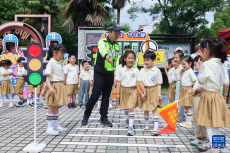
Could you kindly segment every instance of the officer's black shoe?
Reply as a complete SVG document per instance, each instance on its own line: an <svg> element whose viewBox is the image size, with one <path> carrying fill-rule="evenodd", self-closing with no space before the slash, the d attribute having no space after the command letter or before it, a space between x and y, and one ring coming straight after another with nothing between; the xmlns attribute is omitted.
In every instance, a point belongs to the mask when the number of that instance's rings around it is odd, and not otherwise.
<svg viewBox="0 0 230 153"><path fill-rule="evenodd" d="M82 120L82 125L87 125L88 123L89 116L84 115L83 119Z"/></svg>
<svg viewBox="0 0 230 153"><path fill-rule="evenodd" d="M101 124L104 125L108 127L112 127L113 126L111 122L109 122L107 118L103 118L105 119L101 120Z"/></svg>

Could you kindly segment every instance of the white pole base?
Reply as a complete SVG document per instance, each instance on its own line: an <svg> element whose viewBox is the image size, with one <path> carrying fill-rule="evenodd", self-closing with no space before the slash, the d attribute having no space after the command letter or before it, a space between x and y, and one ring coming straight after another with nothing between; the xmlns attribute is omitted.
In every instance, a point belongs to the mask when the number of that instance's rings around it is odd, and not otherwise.
<svg viewBox="0 0 230 153"><path fill-rule="evenodd" d="M23 149L24 152L41 152L45 149L46 145L45 143L36 144L36 146L34 143L30 143L32 144L29 144L24 148Z"/></svg>

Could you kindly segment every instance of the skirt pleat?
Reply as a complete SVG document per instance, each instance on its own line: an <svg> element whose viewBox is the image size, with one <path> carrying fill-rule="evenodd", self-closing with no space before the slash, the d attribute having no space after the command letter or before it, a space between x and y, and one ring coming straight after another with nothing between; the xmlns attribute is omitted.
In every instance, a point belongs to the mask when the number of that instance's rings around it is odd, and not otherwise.
<svg viewBox="0 0 230 153"><path fill-rule="evenodd" d="M5 95L6 94L10 94L15 93L13 85L11 81L12 80L2 80L1 85L1 94Z"/></svg>
<svg viewBox="0 0 230 153"><path fill-rule="evenodd" d="M138 90L136 87L122 87L121 85L120 92L120 101L119 99L118 103L120 106L120 108L125 109L133 109L137 107L141 107L140 103Z"/></svg>
<svg viewBox="0 0 230 153"><path fill-rule="evenodd" d="M179 105L184 106L192 106L193 104L193 98L190 94L189 96L189 92L192 88L193 87L188 87L182 86L180 93L180 97L179 100L180 98Z"/></svg>
<svg viewBox="0 0 230 153"><path fill-rule="evenodd" d="M168 99L173 99L171 98L175 99L176 89L176 83L178 82L175 81L173 82L169 85L167 96Z"/></svg>
<svg viewBox="0 0 230 153"><path fill-rule="evenodd" d="M227 128L229 127L230 119L230 113L227 105L225 100L222 95L219 91L212 91L204 90L204 91L201 96L199 105L197 111L196 115L195 120L198 125L211 127L222 128Z"/></svg>

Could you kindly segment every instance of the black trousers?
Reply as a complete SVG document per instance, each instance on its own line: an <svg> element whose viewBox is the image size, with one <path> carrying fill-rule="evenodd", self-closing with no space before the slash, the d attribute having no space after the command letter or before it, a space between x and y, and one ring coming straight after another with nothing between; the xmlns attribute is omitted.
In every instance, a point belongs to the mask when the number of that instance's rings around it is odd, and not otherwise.
<svg viewBox="0 0 230 153"><path fill-rule="evenodd" d="M86 109L85 110L84 115L89 116L91 115L92 110L98 99L102 91L102 101L100 109L101 119L102 120L105 118L107 118L109 102L109 99L111 92L114 81L114 74L105 74L97 72L94 71L94 83L91 97L90 98L87 103Z"/></svg>

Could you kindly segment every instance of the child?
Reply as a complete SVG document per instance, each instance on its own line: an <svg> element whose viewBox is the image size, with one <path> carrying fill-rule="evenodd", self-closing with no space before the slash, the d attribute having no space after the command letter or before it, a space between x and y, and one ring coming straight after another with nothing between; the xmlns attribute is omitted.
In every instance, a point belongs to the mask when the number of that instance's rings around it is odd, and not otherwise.
<svg viewBox="0 0 230 153"><path fill-rule="evenodd" d="M162 107L162 103L161 86L162 82L163 84L162 74L160 70L155 66L153 64L154 60L155 62L156 54L152 51L146 51L143 57L144 59L144 63L146 67L141 69L140 72L141 76L143 80L144 85L146 89L146 98L142 105L142 108L144 111L145 127L144 131L149 131L149 111L152 111L153 113L154 131L153 129L152 135L155 136L159 134L157 134L158 130L158 125L159 119L158 115L157 110L158 107Z"/></svg>
<svg viewBox="0 0 230 153"><path fill-rule="evenodd" d="M194 125L195 137L190 139L191 140L190 144L194 146L200 145L205 143L205 141L207 137L206 127L204 126L197 125L195 121L196 111L197 111L200 100L201 95L200 93L198 94L197 95L193 97L193 121ZM199 73L199 71L201 67L203 62L202 63L201 56L199 55L194 58L194 65L196 66L194 66L197 72ZM194 90L197 89L201 88L202 87L198 82L198 80L196 80L196 82L193 88Z"/></svg>
<svg viewBox="0 0 230 153"><path fill-rule="evenodd" d="M1 97L2 99L0 107L1 105L3 108L4 96L4 95L8 94L7 95L9 98L9 107L13 107L12 98L12 93L14 93L14 89L12 84L10 76L14 74L12 72L8 72L8 70L12 64L13 63L9 60L2 60L0 63L1 69L0 67L0 72L2 76L1 89Z"/></svg>
<svg viewBox="0 0 230 153"><path fill-rule="evenodd" d="M141 92L141 97L144 101L145 99L146 93L139 70L134 66L134 65L136 58L134 51L126 51L123 57L122 66L124 67L117 69L116 75L117 85L117 96L118 104L121 106L119 107L126 110L124 110L126 117L126 123L125 127L128 127L127 132L127 136L133 136L134 134L133 126L134 120L134 108L139 107L137 106L141 107L141 104L137 103L139 102L139 94L136 86L138 80L142 93Z"/></svg>
<svg viewBox="0 0 230 153"><path fill-rule="evenodd" d="M180 98L179 104L182 106L184 106L184 108L187 112L186 117L186 121L178 124L182 125L181 126L190 128L191 126L192 128L192 112L191 108L192 104L192 96L189 95L189 91L191 90L193 85L197 79L195 75L195 74L192 69L193 67L193 61L191 57L187 55L182 58L182 64L183 68L180 74L180 78L182 87L181 89L180 96L179 100Z"/></svg>
<svg viewBox="0 0 230 153"><path fill-rule="evenodd" d="M224 39L207 38L199 44L201 48L200 51L200 55L205 62L202 65L199 71L198 80L199 84L203 84L203 88L195 89L191 92L193 96L198 94L202 92L202 93L196 114L195 120L197 124L202 126L206 126L207 132L209 139L210 145L205 144L197 147L199 150L211 149L212 143L212 135L220 135L220 128L228 128L230 119L230 113L228 108L226 104L226 100L224 99L228 86L229 81L226 72L222 63L227 59L227 54L226 43ZM223 95L221 95L220 90L223 84L224 86ZM220 152L216 149L212 149L212 153Z"/></svg>
<svg viewBox="0 0 230 153"><path fill-rule="evenodd" d="M171 82L169 88L168 93L167 95L170 100L170 98L173 99L173 101L175 101L176 89L176 85L178 78L177 74L178 68L177 70L178 66L178 64L173 58L172 63L172 64L174 67L172 71L169 73L173 73L171 75Z"/></svg>
<svg viewBox="0 0 230 153"><path fill-rule="evenodd" d="M75 99L76 101L76 95L78 92L78 83L79 73L79 69L78 65L74 64L76 63L76 59L75 55L70 55L68 61L69 59L69 63L65 68L64 72L66 87L68 100L69 104L68 102L68 108L76 108Z"/></svg>
<svg viewBox="0 0 230 153"><path fill-rule="evenodd" d="M44 104L46 91L47 91L47 83L45 82L42 84L37 86L37 103L40 104L38 103L42 104L38 106L40 106L44 107L46 110L48 107L48 105ZM42 99L43 101L40 103L40 93L42 95Z"/></svg>
<svg viewBox="0 0 230 153"><path fill-rule="evenodd" d="M16 95L19 96L20 100L18 104L16 105L19 107L27 104L27 99L25 99L23 95L23 91L25 83L24 78L22 75L22 73L26 73L26 69L25 71L24 66L22 63L23 59L24 60L26 59L22 57L19 57L17 60L18 65L19 65L18 69L18 73L13 73L14 76L17 77L15 91Z"/></svg>
<svg viewBox="0 0 230 153"><path fill-rule="evenodd" d="M47 128L46 133L50 135L58 135L60 131L61 132L66 132L67 128L62 127L58 122L58 117L59 107L62 105L67 105L68 103L66 90L64 84L64 72L60 60L63 59L64 53L66 52L66 48L61 44L58 44L54 43L49 46L49 48L47 60L51 59L50 60L48 64L47 64L45 72L48 74L46 81L46 82L48 86L48 91L46 97L45 104L49 105L47 116L48 127Z"/></svg>
<svg viewBox="0 0 230 153"><path fill-rule="evenodd" d="M168 103L171 103L172 102L172 98L171 94L172 92L172 88L171 90L172 86L171 84L172 82L172 76L174 69L175 69L173 63L172 65L173 61L174 58L171 59L171 58L167 60L165 68L165 71L168 78L169 86L167 96L168 99Z"/></svg>
<svg viewBox="0 0 230 153"><path fill-rule="evenodd" d="M175 100L179 100L180 91L181 87L180 78L180 73L183 68L181 63L182 59L184 56L184 54L182 48L178 47L176 50L176 52L174 54L174 59L177 64L178 64L177 71L177 76L176 91ZM184 118L184 107L180 105L179 106L178 117L178 121L185 121Z"/></svg>
<svg viewBox="0 0 230 153"><path fill-rule="evenodd" d="M34 106L32 100L33 102L33 94L35 91L34 87L32 86L34 85L28 85L28 92L29 92L27 100L27 107L33 107Z"/></svg>
<svg viewBox="0 0 230 153"><path fill-rule="evenodd" d="M83 66L84 70L82 70L80 74L78 87L79 89L79 94L78 99L80 107L80 108L84 109L87 104L89 97L89 92L90 84L89 79L90 81L90 76L92 72L93 71L89 70L89 64L85 59L82 63L82 68ZM85 94L85 106L83 106L83 97Z"/></svg>

